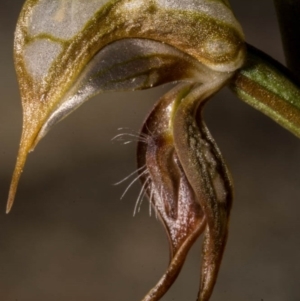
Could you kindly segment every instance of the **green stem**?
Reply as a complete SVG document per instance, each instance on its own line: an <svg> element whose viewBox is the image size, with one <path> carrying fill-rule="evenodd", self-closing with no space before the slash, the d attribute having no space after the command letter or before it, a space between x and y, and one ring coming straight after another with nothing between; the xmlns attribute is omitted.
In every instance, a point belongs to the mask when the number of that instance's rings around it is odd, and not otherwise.
<svg viewBox="0 0 300 301"><path fill-rule="evenodd" d="M297 81L288 69L264 53L250 45L247 45L247 60L245 66L237 72L236 76L232 80L230 86L232 90L239 98L268 116L300 138L300 86Z"/></svg>

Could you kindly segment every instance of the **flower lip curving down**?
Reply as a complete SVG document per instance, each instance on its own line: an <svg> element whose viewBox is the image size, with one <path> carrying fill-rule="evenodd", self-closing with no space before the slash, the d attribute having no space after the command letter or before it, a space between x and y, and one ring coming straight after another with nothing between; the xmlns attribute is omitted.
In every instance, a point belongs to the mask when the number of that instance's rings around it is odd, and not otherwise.
<svg viewBox="0 0 300 301"><path fill-rule="evenodd" d="M23 128L18 156L8 196L7 213L11 210L15 197L18 183L28 155L55 124L65 118L87 100L99 93L107 91L130 91L146 89L167 83L177 83L175 87L160 99L144 123L140 133L137 153L142 189L165 227L170 243L170 263L165 273L154 288L144 297L143 301L158 301L167 291L178 275L190 248L200 234L204 232L201 278L198 301L208 301L213 291L220 266L228 234L228 224L233 195L231 177L218 148L203 120L202 112L206 102L227 84L238 97L273 119L300 138L300 85L290 76L288 71L268 56L246 43L242 29L232 11L228 0L26 0L16 26L14 51L15 65L20 88L23 110Z"/></svg>

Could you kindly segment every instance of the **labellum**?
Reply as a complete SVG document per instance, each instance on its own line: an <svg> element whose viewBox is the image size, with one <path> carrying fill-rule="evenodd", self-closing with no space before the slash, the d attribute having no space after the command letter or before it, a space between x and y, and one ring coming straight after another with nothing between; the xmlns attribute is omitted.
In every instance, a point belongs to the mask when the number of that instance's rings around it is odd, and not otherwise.
<svg viewBox="0 0 300 301"><path fill-rule="evenodd" d="M144 165L147 172L142 174L142 180L147 186L146 191L152 204L164 225L168 235L170 244L170 263L169 268L158 283L143 300L159 300L176 278L183 264L188 251L197 237L205 230L205 238L203 248L203 257L201 287L199 294L199 300L209 300L216 279L227 237L227 228L232 198L232 187L229 174L221 155L211 135L202 120L201 112L208 92L212 92L202 85L188 83L179 85L161 99L157 104L145 122L140 137L147 140L139 143L138 148L138 163L140 171ZM185 133L180 133L182 128ZM181 124L183 119L185 124ZM185 132L185 127L189 128Z"/></svg>
<svg viewBox="0 0 300 301"><path fill-rule="evenodd" d="M154 209L164 225L170 241L170 263L168 269L156 286L145 296L144 301L159 300L176 279L191 246L200 234L204 231L203 257L198 301L209 301L216 280L227 238L229 216L232 200L232 186L229 174L221 154L205 124L201 112L206 101L225 85L229 85L237 96L267 115L300 138L300 88L284 68L245 42L241 27L232 12L228 0L27 0L20 14L15 34L14 54L23 107L23 129L17 161L8 197L7 213L11 210L19 181L27 156L54 125L96 94L107 91L129 91L145 89L171 82L178 84L173 90L160 99L146 120L141 131L141 141L138 145L138 164L144 189Z"/></svg>

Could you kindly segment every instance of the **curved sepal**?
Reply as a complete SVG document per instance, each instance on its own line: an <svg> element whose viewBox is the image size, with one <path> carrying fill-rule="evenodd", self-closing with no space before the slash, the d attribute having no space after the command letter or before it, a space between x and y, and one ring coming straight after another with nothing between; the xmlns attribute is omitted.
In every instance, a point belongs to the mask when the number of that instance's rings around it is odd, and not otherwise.
<svg viewBox="0 0 300 301"><path fill-rule="evenodd" d="M203 247L203 260L201 274L201 282L199 294L199 301L208 301L211 295L216 281L222 258L227 239L229 217L233 195L231 178L228 170L220 152L217 146L203 121L202 115L202 111L204 104L210 96L216 92L224 82L220 82L216 81L201 85L193 90L184 100L177 110L174 119L174 145L185 174L195 194L196 198L200 205L207 222Z"/></svg>
<svg viewBox="0 0 300 301"><path fill-rule="evenodd" d="M150 200L165 227L170 243L170 264L167 270L159 282L146 296L143 301L158 300L168 289L175 280L183 264L188 251L195 240L205 228L205 238L203 248L202 276L199 297L199 301L207 301L211 294L216 280L227 238L227 230L232 199L232 187L229 173L218 149L213 139L202 120L201 112L204 102L223 85L224 81L216 80L200 86L194 83L179 85L161 99L157 104L145 122L141 134L141 141L138 146L138 166L141 171L141 178Z"/></svg>
<svg viewBox="0 0 300 301"><path fill-rule="evenodd" d="M75 0L27 0L19 18L15 35L15 61L21 93L23 109L23 131L17 163L10 190L7 211L11 208L16 191L17 184L28 154L52 125L75 109L85 100L102 90L108 89L105 77L88 82L87 71L94 68L94 62L106 46L110 49L115 48L108 45L123 39L147 39L166 44L210 69L223 72L232 72L242 65L245 51L243 34L240 26L234 17L226 1L216 0L212 1L204 0L196 2L192 1L171 2L162 0L143 1L123 0L93 0L89 1ZM151 79L146 83L111 85L110 89L134 89L150 87L167 81L170 77L166 67L163 79ZM119 75L116 71L116 81L120 83ZM112 57L108 54L108 60L112 62ZM103 60L98 67L105 65ZM100 69L100 78L103 74ZM104 83L103 87L97 86Z"/></svg>
<svg viewBox="0 0 300 301"><path fill-rule="evenodd" d="M146 191L152 206L163 224L169 238L170 254L170 262L166 271L155 287L148 292L142 301L154 301L158 300L165 294L176 279L185 261L188 252L195 241L204 230L206 223L205 216L185 175L178 157L174 146L173 129L173 122L175 113L179 104L190 92L195 84L187 83L185 84L180 84L160 99L144 123L140 136L141 140L138 145L138 162L139 170L143 170L141 173L141 179L146 187Z"/></svg>

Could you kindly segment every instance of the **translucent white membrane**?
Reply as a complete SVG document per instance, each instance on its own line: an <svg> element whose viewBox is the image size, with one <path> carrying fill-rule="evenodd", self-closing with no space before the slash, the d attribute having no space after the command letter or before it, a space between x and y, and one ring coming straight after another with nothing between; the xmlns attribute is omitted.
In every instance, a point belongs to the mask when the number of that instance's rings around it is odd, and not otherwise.
<svg viewBox="0 0 300 301"><path fill-rule="evenodd" d="M27 71L32 77L36 81L42 80L47 74L49 69L54 61L61 52L63 48L61 44L52 41L47 39L41 39L31 42L29 45L25 46L24 53L24 60Z"/></svg>
<svg viewBox="0 0 300 301"><path fill-rule="evenodd" d="M170 63L164 61L159 55L168 55L169 58L174 57L175 61L180 60L185 62L190 71L188 78L180 79L203 82L205 80L213 80L208 69L202 65L168 45L153 41L140 39L124 39L109 45L98 53L85 68L73 86L58 104L46 121L39 134L36 143L48 132L53 125L64 118L92 96L104 91L128 91L139 90L153 87L167 82L163 74L158 71L164 68L171 68Z"/></svg>
<svg viewBox="0 0 300 301"><path fill-rule="evenodd" d="M30 35L35 36L39 34L46 33L54 36L54 37L67 40L71 38L81 31L85 25L101 7L111 0L40 0L36 6L33 9L32 17L28 26Z"/></svg>

